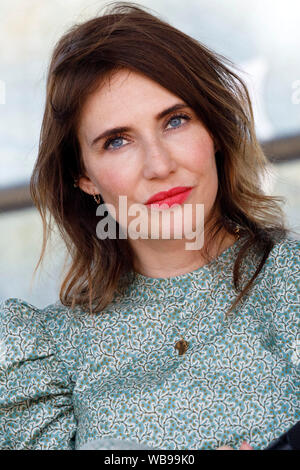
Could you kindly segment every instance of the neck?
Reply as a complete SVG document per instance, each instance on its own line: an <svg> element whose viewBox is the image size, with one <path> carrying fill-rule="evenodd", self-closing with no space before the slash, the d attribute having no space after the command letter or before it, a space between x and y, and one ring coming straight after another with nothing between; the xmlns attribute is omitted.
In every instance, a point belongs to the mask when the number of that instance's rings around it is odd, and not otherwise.
<svg viewBox="0 0 300 470"><path fill-rule="evenodd" d="M135 271L147 277L160 278L165 278L172 277L191 272L205 265L208 261L204 254L204 247L200 250L186 250L185 247L186 240L148 240L138 239L134 241L133 247L135 254L134 267ZM209 254L210 259L213 259L220 255L223 251L232 245L236 241L236 237L226 232L222 231L216 238L210 247Z"/></svg>

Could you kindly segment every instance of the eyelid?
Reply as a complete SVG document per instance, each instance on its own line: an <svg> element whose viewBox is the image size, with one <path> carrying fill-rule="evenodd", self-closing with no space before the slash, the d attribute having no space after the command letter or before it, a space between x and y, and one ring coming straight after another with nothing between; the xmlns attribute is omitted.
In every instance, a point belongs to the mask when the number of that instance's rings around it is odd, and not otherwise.
<svg viewBox="0 0 300 470"><path fill-rule="evenodd" d="M186 120L187 121L191 120L193 118L187 114L178 112L176 113L175 113L169 117L166 123L167 125L172 119L177 118L182 118ZM172 128L175 129L177 128ZM181 127L180 125L179 127Z"/></svg>
<svg viewBox="0 0 300 470"><path fill-rule="evenodd" d="M113 150L118 150L118 148L112 149L114 148L110 149L108 147L112 141L116 139L121 138L129 140L128 136L127 136L124 134L116 134L106 139L106 140L103 145L103 149L106 150L110 150L115 151ZM120 148L124 147L124 145L120 147Z"/></svg>

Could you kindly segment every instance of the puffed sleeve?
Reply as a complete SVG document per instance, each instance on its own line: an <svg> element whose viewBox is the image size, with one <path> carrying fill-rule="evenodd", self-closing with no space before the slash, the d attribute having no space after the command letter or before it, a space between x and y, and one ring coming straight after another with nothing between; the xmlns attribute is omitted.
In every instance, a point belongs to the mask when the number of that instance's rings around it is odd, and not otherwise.
<svg viewBox="0 0 300 470"><path fill-rule="evenodd" d="M43 324L43 312L25 301L15 298L10 298L0 303L0 449L74 449L76 429L76 421L73 410L72 397L72 384L68 372L67 367L62 358L58 356L56 346L51 334Z"/></svg>

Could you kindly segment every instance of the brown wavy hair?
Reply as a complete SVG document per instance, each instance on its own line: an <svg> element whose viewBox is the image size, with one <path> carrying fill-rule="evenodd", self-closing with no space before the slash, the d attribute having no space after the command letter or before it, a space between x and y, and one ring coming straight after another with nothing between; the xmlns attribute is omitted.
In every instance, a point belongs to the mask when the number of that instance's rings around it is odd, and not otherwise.
<svg viewBox="0 0 300 470"><path fill-rule="evenodd" d="M59 294L61 303L72 308L77 305L89 307L90 313L100 311L110 303L123 275L133 270L134 253L126 239L99 239L96 234L96 226L99 221L96 211L97 205L91 196L74 186L74 180L85 173L77 132L77 127L81 109L86 97L96 89L100 80L123 68L142 73L185 101L195 112L213 138L217 149L216 158L219 185L214 207L219 209L219 215L210 227L209 237L203 252L209 260L209 247L224 229L232 235L237 224L244 239L234 264L233 282L238 294L227 313L231 312L251 288L275 243L287 235L284 213L279 205L283 198L266 195L262 189L262 178L267 170L268 162L256 138L252 108L247 88L234 70L233 63L172 26L144 7L133 3L114 2L107 5L103 14L81 24L74 26L56 43L48 71L45 108L41 130L38 156L30 182L31 196L42 218L43 226L43 239L42 250L34 273L43 259L47 243L53 228L53 218L72 261L61 285ZM255 272L245 285L241 286L241 264L251 247L259 257Z"/></svg>

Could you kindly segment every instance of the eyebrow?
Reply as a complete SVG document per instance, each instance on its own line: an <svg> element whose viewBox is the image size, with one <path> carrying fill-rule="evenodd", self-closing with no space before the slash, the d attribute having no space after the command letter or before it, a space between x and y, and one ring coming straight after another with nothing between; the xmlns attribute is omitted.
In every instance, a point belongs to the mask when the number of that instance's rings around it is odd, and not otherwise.
<svg viewBox="0 0 300 470"><path fill-rule="evenodd" d="M92 147L103 138L122 133L129 132L132 130L130 127L117 127L106 130L102 133L92 140L91 144L90 142L90 147ZM159 120L166 116L174 111L189 107L186 103L178 103L162 111L157 115L155 116L156 120Z"/></svg>

